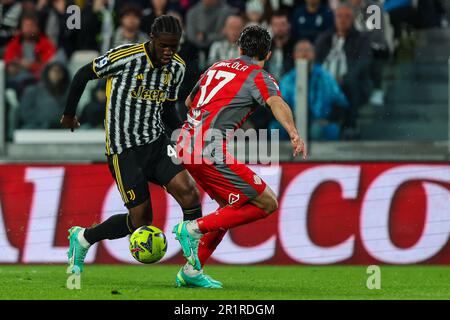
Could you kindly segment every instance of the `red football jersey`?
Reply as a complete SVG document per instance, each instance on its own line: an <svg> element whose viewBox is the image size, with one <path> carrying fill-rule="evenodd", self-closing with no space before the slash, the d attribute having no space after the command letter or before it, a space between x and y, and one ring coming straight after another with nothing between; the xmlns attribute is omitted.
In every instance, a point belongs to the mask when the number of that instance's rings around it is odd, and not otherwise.
<svg viewBox="0 0 450 320"><path fill-rule="evenodd" d="M181 134L184 138L183 147L187 144L192 145L193 141L188 141L195 134L197 139L205 139L204 134L214 128L216 132L220 131L224 139L233 131L240 127L245 120L255 111L258 106L265 106L268 99L272 96L280 96L279 88L274 78L267 72L256 64L254 60L246 56L242 56L236 59L220 61L211 66L200 78L190 94L193 101ZM197 135L200 131L203 134Z"/></svg>

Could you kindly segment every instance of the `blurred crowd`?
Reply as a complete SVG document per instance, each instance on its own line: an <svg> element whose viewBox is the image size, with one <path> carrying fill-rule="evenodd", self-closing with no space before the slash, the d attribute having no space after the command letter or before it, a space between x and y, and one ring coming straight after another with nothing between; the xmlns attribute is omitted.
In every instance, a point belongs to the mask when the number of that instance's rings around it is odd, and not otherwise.
<svg viewBox="0 0 450 320"><path fill-rule="evenodd" d="M180 92L180 101L184 101L200 74L210 65L218 60L237 57L239 53L236 42L242 29L251 24L257 24L267 27L273 38L272 57L265 67L279 82L282 95L295 111L296 83L295 61L302 58L308 61L308 83L309 137L314 140L358 139L358 110L364 105L382 106L385 99L382 84L382 73L386 63L395 59L396 51L402 40L418 28L447 27L447 17L442 0L299 0L132 0L128 1L120 0L0 0L0 55L6 66L6 99L9 138L15 128L38 129L58 128L71 78L76 69L111 48L126 43L147 42L152 23L159 15L168 14L178 17L185 29L181 42L180 56L187 62L187 73ZM88 97L78 109L82 128L102 128L105 99L105 82L99 81L89 87ZM260 109L251 116L246 127L281 129L268 110ZM75 4L81 9L80 29L69 28L67 23L74 11L66 9ZM374 19L374 4L381 15ZM281 130L281 138L288 139L286 133Z"/></svg>

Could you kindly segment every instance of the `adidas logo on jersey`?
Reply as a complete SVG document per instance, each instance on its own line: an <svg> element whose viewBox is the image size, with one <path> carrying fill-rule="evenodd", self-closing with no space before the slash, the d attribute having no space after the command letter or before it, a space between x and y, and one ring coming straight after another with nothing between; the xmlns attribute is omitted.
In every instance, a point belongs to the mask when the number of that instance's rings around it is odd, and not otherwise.
<svg viewBox="0 0 450 320"><path fill-rule="evenodd" d="M144 79L144 75L143 74L139 74L135 76L135 79L139 80L143 80Z"/></svg>

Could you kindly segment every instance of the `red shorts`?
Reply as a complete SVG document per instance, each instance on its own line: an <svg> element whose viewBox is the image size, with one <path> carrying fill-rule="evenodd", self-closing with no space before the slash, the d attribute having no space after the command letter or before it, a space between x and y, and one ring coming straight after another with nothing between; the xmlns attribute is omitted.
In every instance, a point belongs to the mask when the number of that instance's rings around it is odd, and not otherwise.
<svg viewBox="0 0 450 320"><path fill-rule="evenodd" d="M207 192L212 199L221 199L225 201L230 205L236 208L240 207L250 200L251 200L262 194L266 187L266 183L256 174L244 164L235 160L232 162L222 163L182 164L193 177L199 186ZM227 159L230 160L230 155L227 155Z"/></svg>

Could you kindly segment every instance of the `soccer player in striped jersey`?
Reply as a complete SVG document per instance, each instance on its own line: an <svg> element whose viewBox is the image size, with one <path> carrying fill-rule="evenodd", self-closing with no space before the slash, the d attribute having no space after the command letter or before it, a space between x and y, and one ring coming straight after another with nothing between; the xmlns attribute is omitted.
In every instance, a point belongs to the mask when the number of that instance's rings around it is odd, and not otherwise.
<svg viewBox="0 0 450 320"><path fill-rule="evenodd" d="M186 101L186 106L190 109L177 143L178 154L184 165L198 183L221 207L215 212L195 220L181 222L174 227L173 232L183 248L184 255L188 257L188 263L177 273L176 280L177 286L182 286L189 280L188 276L201 274L201 269L229 229L267 217L277 209L278 204L276 195L267 184L246 165L235 160L233 156L227 149L227 141L233 138L231 133L240 126L258 106L266 106L270 108L275 117L290 135L294 156L301 154L306 160L307 152L303 140L299 137L290 108L282 98L275 79L262 68L271 55L271 38L267 30L259 26L249 26L242 31L238 42L241 54L239 58L216 62L202 75Z"/></svg>
<svg viewBox="0 0 450 320"><path fill-rule="evenodd" d="M178 93L185 71L185 63L177 53L182 33L180 22L172 16L163 15L155 20L151 28L150 41L143 43L123 45L112 49L80 69L73 79L64 113L60 125L73 131L80 125L75 115L77 105L88 81L100 78L107 78L106 92L107 98L105 114L106 152L109 168L128 212L124 214L117 214L92 228L72 227L69 231L70 245L68 255L69 263L73 272L82 272L87 251L92 244L105 239L115 239L127 236L140 226L152 224L152 211L148 186L150 181L163 187L173 196L183 209L184 220L196 219L202 216L201 211L199 192L193 179L181 165L172 160L168 153L171 143L164 131L164 123L172 130L181 127L182 122L175 108ZM192 279L191 285L204 287L221 286L218 282L202 274Z"/></svg>

